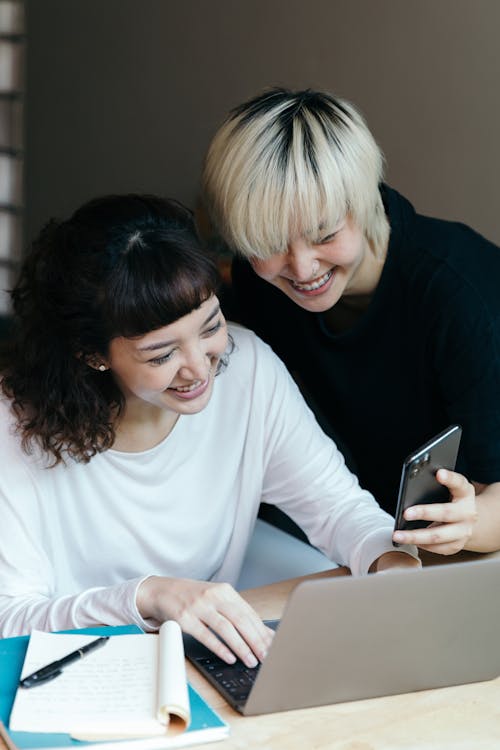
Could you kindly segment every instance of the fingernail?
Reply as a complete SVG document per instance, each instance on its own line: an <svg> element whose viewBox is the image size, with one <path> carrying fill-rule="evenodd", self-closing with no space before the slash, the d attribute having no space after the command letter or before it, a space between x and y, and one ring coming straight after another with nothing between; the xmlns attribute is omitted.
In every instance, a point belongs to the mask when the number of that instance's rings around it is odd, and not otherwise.
<svg viewBox="0 0 500 750"><path fill-rule="evenodd" d="M257 666L258 662L256 658L253 654L249 654L245 661L246 666L250 667L248 668L253 668Z"/></svg>
<svg viewBox="0 0 500 750"><path fill-rule="evenodd" d="M407 520L411 520L416 518L417 514L415 510L412 508L410 508L406 510L404 515Z"/></svg>
<svg viewBox="0 0 500 750"><path fill-rule="evenodd" d="M399 542L404 542L405 540L405 533L403 532L397 531L393 533L393 540Z"/></svg>
<svg viewBox="0 0 500 750"><path fill-rule="evenodd" d="M225 661L230 664L234 664L236 662L236 658L235 655L230 652L228 652Z"/></svg>

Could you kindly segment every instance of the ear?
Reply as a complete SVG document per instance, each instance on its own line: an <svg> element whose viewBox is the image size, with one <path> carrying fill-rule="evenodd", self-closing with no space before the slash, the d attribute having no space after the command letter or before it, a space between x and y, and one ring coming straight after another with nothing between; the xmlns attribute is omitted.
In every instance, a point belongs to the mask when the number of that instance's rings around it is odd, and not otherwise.
<svg viewBox="0 0 500 750"><path fill-rule="evenodd" d="M100 372L104 372L109 370L109 366L102 356L96 354L83 356L81 353L78 356L84 359L85 363L91 368Z"/></svg>

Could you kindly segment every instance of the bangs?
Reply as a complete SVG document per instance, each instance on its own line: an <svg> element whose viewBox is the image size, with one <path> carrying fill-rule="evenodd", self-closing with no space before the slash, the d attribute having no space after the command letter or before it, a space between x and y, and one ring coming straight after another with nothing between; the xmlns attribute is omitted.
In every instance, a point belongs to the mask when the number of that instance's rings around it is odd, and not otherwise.
<svg viewBox="0 0 500 750"><path fill-rule="evenodd" d="M314 243L333 230L348 214L368 236L378 236L380 194L378 189L383 173L383 157L361 116L349 103L324 96L298 97L280 96L279 92L273 97L259 99L236 110L216 134L208 153L205 168L205 187L215 222L229 246L245 257L265 260L276 254L285 253L290 241L300 236Z"/></svg>
<svg viewBox="0 0 500 750"><path fill-rule="evenodd" d="M103 306L103 324L107 330L109 340L118 336L131 337L141 335L170 324L189 314L218 292L220 280L216 265L197 248L175 243L158 241L157 237L150 243L145 233L135 238L131 248L125 253L113 270L107 298Z"/></svg>
<svg viewBox="0 0 500 750"><path fill-rule="evenodd" d="M285 252L290 241L300 236L312 241L319 241L321 232L325 229L332 230L349 210L350 201L336 161L333 157L328 135L315 119L306 117L304 121L294 121L291 135L282 131L276 123L261 135L261 155L254 161L248 176L252 189L246 194L242 191L235 201L235 211L238 242L237 246L242 254L266 259L277 253Z"/></svg>

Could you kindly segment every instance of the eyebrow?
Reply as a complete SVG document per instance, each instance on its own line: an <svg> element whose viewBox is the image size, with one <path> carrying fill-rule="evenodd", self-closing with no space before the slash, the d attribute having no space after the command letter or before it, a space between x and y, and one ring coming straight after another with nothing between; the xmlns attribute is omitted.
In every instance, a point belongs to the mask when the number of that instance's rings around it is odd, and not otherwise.
<svg viewBox="0 0 500 750"><path fill-rule="evenodd" d="M159 349L165 348L175 343L175 340L168 340L165 341L154 343L143 347L139 347L137 351L142 352L155 351ZM200 327L200 330L215 318L220 312L220 306L221 305L217 304L212 311L204 321Z"/></svg>
<svg viewBox="0 0 500 750"><path fill-rule="evenodd" d="M318 225L317 232L322 233L328 230L328 235L334 233L338 228L342 221L342 218L339 218L333 225L329 222L325 221L321 221ZM313 235L316 230L312 230L304 234L307 236Z"/></svg>
<svg viewBox="0 0 500 750"><path fill-rule="evenodd" d="M321 232L329 230L329 234L333 233L338 230L340 226L344 220L344 217L341 217L332 224L328 222L324 221L320 222L318 229Z"/></svg>

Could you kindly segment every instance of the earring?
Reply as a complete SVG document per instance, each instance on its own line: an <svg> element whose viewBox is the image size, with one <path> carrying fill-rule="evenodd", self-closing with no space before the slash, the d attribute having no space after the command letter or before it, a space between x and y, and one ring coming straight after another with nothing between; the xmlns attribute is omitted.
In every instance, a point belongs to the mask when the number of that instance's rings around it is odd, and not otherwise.
<svg viewBox="0 0 500 750"><path fill-rule="evenodd" d="M99 371L102 372L106 371L108 369L104 364L100 364L98 368Z"/></svg>

